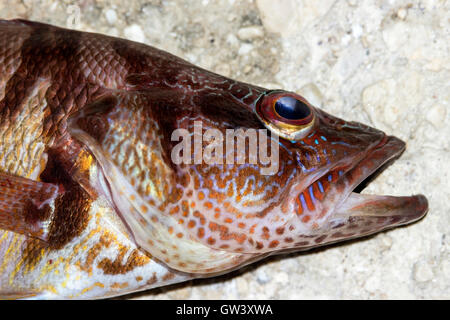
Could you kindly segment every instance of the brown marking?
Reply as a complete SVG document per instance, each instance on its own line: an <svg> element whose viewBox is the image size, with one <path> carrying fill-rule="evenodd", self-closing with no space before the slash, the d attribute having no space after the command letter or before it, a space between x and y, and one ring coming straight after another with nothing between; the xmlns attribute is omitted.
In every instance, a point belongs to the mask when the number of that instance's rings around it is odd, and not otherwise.
<svg viewBox="0 0 450 320"><path fill-rule="evenodd" d="M52 249L61 249L74 238L80 235L87 226L89 219L89 211L91 206L92 200L84 190L79 186L73 186L72 188L66 191L64 195L56 200L55 205L56 210L50 227L48 243Z"/></svg>
<svg viewBox="0 0 450 320"><path fill-rule="evenodd" d="M265 226L262 228L263 232L261 236L263 239L268 240L270 238L269 229Z"/></svg>
<svg viewBox="0 0 450 320"><path fill-rule="evenodd" d="M240 244L242 244L247 238L247 236L246 235L241 233L242 234L237 234L233 233L233 238Z"/></svg>
<svg viewBox="0 0 450 320"><path fill-rule="evenodd" d="M56 200L54 216L50 225L48 239L46 243L36 239L27 239L23 253L25 264L28 268L34 267L40 260L44 256L44 252L62 249L68 243L77 236L81 235L87 226L90 218L89 213L92 200L88 197L86 192L80 186L73 186L71 189L67 190L64 195Z"/></svg>
<svg viewBox="0 0 450 320"><path fill-rule="evenodd" d="M100 236L99 241L89 248L85 255L86 256L84 262L80 260L75 263L81 270L87 272L90 276L92 273L95 260L100 253L103 248L109 248L109 247L114 239L110 233L106 232Z"/></svg>
<svg viewBox="0 0 450 320"><path fill-rule="evenodd" d="M148 285L152 285L156 283L157 281L156 273L154 272L153 271L152 277L146 281L147 286Z"/></svg>
<svg viewBox="0 0 450 320"><path fill-rule="evenodd" d="M208 226L210 230L214 232L218 230L218 226L219 227L217 223L211 222L210 222Z"/></svg>
<svg viewBox="0 0 450 320"><path fill-rule="evenodd" d="M128 282L120 283L116 282L110 285L111 289L123 289L129 286Z"/></svg>
<svg viewBox="0 0 450 320"><path fill-rule="evenodd" d="M43 208L39 208L29 199L27 199L24 208L24 219L27 224L34 225L40 221L43 221L48 219L53 211L49 205L47 203Z"/></svg>
<svg viewBox="0 0 450 320"><path fill-rule="evenodd" d="M323 235L321 236L320 236L314 240L316 243L320 243L324 241L323 240L327 237L327 235Z"/></svg>
<svg viewBox="0 0 450 320"><path fill-rule="evenodd" d="M306 223L312 218L308 215L305 215L302 219L302 222Z"/></svg>
<svg viewBox="0 0 450 320"><path fill-rule="evenodd" d="M193 214L194 216L195 217L196 217L200 219L200 223L201 225L205 225L206 221L205 217L197 210L196 211L195 210Z"/></svg>
<svg viewBox="0 0 450 320"><path fill-rule="evenodd" d="M172 208L169 213L171 215L176 214L179 210L179 206L176 206Z"/></svg>
<svg viewBox="0 0 450 320"><path fill-rule="evenodd" d="M105 274L115 275L118 274L124 274L129 272L137 267L143 266L149 262L147 255L142 255L139 250L135 249L134 248L125 263L122 264L123 258L128 251L127 247L121 247L117 256L113 262L108 258L104 258L99 262L98 267L103 270Z"/></svg>
<svg viewBox="0 0 450 320"><path fill-rule="evenodd" d="M342 232L337 232L331 235L333 236L330 237L335 238L339 238L343 237L343 236Z"/></svg>
<svg viewBox="0 0 450 320"><path fill-rule="evenodd" d="M274 248L278 246L279 245L279 241L275 240L274 240L270 242L269 247L270 248Z"/></svg>
<svg viewBox="0 0 450 320"><path fill-rule="evenodd" d="M213 207L212 203L208 201L204 203L204 207L208 209L212 209Z"/></svg>
<svg viewBox="0 0 450 320"><path fill-rule="evenodd" d="M163 281L168 281L174 278L175 278L175 274L168 272L170 273L166 273L162 278Z"/></svg>

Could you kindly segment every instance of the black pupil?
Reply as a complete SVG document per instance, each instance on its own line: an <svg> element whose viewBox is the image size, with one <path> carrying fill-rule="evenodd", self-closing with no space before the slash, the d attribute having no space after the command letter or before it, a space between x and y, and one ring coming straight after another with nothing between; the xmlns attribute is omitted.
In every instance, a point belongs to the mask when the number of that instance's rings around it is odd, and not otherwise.
<svg viewBox="0 0 450 320"><path fill-rule="evenodd" d="M282 117L286 119L292 120L296 120L303 119L309 116L311 112L310 108L306 104L301 101L289 96L285 96L278 99L275 104L275 111Z"/></svg>

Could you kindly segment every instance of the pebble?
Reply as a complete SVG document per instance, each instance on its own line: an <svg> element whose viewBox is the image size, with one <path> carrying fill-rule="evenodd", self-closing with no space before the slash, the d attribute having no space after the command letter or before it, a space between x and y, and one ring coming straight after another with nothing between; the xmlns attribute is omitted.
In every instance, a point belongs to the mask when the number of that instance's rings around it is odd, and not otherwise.
<svg viewBox="0 0 450 320"><path fill-rule="evenodd" d="M283 36L288 34L294 31L291 26L297 17L296 12L298 5L295 0L280 0L276 1L270 0L257 0L256 3L257 7L258 7L263 24L267 31L275 33L278 33Z"/></svg>
<svg viewBox="0 0 450 320"><path fill-rule="evenodd" d="M251 51L252 51L254 47L252 47L254 46L248 43L243 43L240 47L238 51L238 54L241 55L246 55Z"/></svg>
<svg viewBox="0 0 450 320"><path fill-rule="evenodd" d="M363 33L363 29L360 24L356 24L352 26L352 34L354 38L360 38Z"/></svg>
<svg viewBox="0 0 450 320"><path fill-rule="evenodd" d="M114 25L117 21L117 15L114 9L108 9L105 11L105 15L106 19L110 25Z"/></svg>
<svg viewBox="0 0 450 320"><path fill-rule="evenodd" d="M133 41L140 42L145 42L145 37L144 33L142 29L139 25L135 24L132 24L124 29L124 33L125 37Z"/></svg>
<svg viewBox="0 0 450 320"><path fill-rule="evenodd" d="M341 42L342 46L347 46L350 42L352 39L353 38L349 35L348 34L344 35L341 39Z"/></svg>
<svg viewBox="0 0 450 320"><path fill-rule="evenodd" d="M252 40L263 37L264 33L263 28L261 27L255 26L251 26L249 27L245 27L238 30L238 34L237 34L239 39L245 41Z"/></svg>
<svg viewBox="0 0 450 320"><path fill-rule="evenodd" d="M384 41L388 48L392 51L396 51L405 44L408 40L407 34L409 34L408 25L403 22L399 22L390 27L383 30L382 35Z"/></svg>
<svg viewBox="0 0 450 320"><path fill-rule="evenodd" d="M271 276L266 272L264 268L261 268L256 271L256 275L258 283L263 284L265 284L271 281Z"/></svg>
<svg viewBox="0 0 450 320"><path fill-rule="evenodd" d="M397 12L397 17L402 20L406 20L405 19L407 15L407 10L404 8L400 8Z"/></svg>
<svg viewBox="0 0 450 320"><path fill-rule="evenodd" d="M381 245L386 249L390 249L392 247L393 241L391 237L389 235L383 234L380 238Z"/></svg>

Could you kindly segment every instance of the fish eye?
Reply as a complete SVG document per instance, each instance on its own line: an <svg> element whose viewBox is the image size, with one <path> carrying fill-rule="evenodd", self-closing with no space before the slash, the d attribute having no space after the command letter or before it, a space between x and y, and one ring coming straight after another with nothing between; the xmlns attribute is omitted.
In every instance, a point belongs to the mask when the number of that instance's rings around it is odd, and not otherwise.
<svg viewBox="0 0 450 320"><path fill-rule="evenodd" d="M270 91L261 96L256 105L256 114L268 129L282 137L289 140L301 140L314 128L315 118L313 108L303 97L294 93L281 91Z"/></svg>
<svg viewBox="0 0 450 320"><path fill-rule="evenodd" d="M307 118L311 113L311 109L303 102L290 96L284 96L275 101L274 105L275 111L280 117L290 120L298 120Z"/></svg>

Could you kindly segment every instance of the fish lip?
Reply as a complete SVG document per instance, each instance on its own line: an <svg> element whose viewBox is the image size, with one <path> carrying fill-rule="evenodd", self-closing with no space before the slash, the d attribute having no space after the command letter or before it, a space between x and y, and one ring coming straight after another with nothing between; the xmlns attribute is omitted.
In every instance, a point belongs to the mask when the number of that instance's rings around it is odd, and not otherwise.
<svg viewBox="0 0 450 320"><path fill-rule="evenodd" d="M349 186L347 193L340 205L337 206L334 211L337 212L343 208L351 208L350 204L367 203L367 199L371 199L370 203L375 206L377 205L381 208L385 208L385 212L374 210L368 213L369 209L346 213L347 216L354 216L371 215L380 217L389 215L394 216L402 215L407 216L403 222L399 221L395 225L407 224L419 220L425 216L428 210L428 202L424 195L402 196L393 196L365 195L354 194L354 190L364 182L371 175L381 168L381 172L387 164L396 160L404 151L406 147L406 143L394 136L384 136L379 143L370 150L365 157L343 176L347 179L358 170L363 171L356 177L356 181Z"/></svg>
<svg viewBox="0 0 450 320"><path fill-rule="evenodd" d="M385 134L378 144L371 148L364 157L345 174L344 178L348 180L355 179L348 188L349 194L355 190L359 186L370 176L385 165L394 161L403 153L406 148L406 143L394 136L386 136Z"/></svg>
<svg viewBox="0 0 450 320"><path fill-rule="evenodd" d="M377 145L373 147L363 159L351 169L365 169L366 172L363 173L358 180L358 182L353 185L351 189L352 191L362 183L366 179L378 170L387 164L392 162L399 158L406 148L406 143L394 136L388 136L384 135L384 136Z"/></svg>

